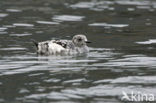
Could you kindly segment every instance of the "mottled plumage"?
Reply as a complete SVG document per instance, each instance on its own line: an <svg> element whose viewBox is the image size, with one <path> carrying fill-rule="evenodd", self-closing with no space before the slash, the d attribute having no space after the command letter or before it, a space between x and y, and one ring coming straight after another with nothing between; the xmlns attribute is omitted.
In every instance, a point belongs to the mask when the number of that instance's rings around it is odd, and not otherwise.
<svg viewBox="0 0 156 103"><path fill-rule="evenodd" d="M37 48L37 53L41 55L50 55L65 54L70 54L83 53L87 53L89 50L87 45L85 44L90 42L87 41L87 39L85 35L75 35L72 40L53 40L45 41L37 43L33 41L35 45Z"/></svg>

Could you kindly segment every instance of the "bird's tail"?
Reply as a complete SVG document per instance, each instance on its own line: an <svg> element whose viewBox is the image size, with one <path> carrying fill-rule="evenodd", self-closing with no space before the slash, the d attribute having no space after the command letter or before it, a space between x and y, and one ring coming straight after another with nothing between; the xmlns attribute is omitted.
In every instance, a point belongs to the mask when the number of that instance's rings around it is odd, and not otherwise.
<svg viewBox="0 0 156 103"><path fill-rule="evenodd" d="M36 40L32 39L31 40L34 44L36 47L37 49L38 47L38 42Z"/></svg>

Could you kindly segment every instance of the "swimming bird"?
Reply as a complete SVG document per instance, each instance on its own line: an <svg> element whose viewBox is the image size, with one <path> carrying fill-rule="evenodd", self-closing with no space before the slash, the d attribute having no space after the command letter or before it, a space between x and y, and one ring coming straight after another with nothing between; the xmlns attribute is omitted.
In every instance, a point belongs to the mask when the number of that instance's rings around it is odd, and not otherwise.
<svg viewBox="0 0 156 103"><path fill-rule="evenodd" d="M76 35L71 39L73 40L51 40L40 42L33 41L37 49L37 53L41 55L52 55L65 54L65 55L67 54L68 55L80 53L85 53L89 52L89 50L87 44L88 43L92 43L88 41L86 36L81 34L77 35Z"/></svg>

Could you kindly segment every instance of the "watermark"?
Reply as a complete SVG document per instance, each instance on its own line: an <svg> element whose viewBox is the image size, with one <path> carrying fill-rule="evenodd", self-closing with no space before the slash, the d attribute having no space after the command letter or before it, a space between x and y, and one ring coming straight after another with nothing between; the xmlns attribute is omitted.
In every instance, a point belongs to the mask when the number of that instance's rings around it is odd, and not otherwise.
<svg viewBox="0 0 156 103"><path fill-rule="evenodd" d="M152 102L156 100L155 95L150 93L144 93L139 91L137 92L132 91L129 93L128 93L124 91L122 91L122 95L121 100L124 101L138 102Z"/></svg>

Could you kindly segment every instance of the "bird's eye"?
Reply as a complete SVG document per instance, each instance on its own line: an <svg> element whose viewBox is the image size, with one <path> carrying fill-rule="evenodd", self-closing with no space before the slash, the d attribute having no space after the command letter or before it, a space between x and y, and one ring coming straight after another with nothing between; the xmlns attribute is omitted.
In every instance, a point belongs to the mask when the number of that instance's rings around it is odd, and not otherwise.
<svg viewBox="0 0 156 103"><path fill-rule="evenodd" d="M78 41L82 41L81 37L80 39L79 37Z"/></svg>

